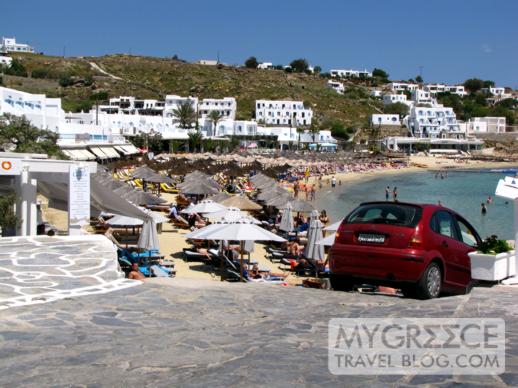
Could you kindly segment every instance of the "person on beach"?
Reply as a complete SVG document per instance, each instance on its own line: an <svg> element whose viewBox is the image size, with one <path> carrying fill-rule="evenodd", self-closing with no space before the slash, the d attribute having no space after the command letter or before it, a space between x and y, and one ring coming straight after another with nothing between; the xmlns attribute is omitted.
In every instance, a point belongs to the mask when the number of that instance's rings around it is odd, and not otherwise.
<svg viewBox="0 0 518 388"><path fill-rule="evenodd" d="M325 209L323 209L319 217L319 219L324 225L328 223L329 222L329 218Z"/></svg>
<svg viewBox="0 0 518 388"><path fill-rule="evenodd" d="M336 186L336 179L334 175L331 180L331 184L332 188L335 188Z"/></svg>
<svg viewBox="0 0 518 388"><path fill-rule="evenodd" d="M483 203L481 203L481 214L484 215L487 213L487 208L485 204Z"/></svg>
<svg viewBox="0 0 518 388"><path fill-rule="evenodd" d="M397 187L395 186L393 190L393 199L396 203L398 194L397 190Z"/></svg>
<svg viewBox="0 0 518 388"><path fill-rule="evenodd" d="M131 267L131 271L128 274L128 279L137 280L144 280L147 278L140 271L137 263L133 263Z"/></svg>
<svg viewBox="0 0 518 388"><path fill-rule="evenodd" d="M438 204L438 206L442 207L443 206L441 201L439 199Z"/></svg>
<svg viewBox="0 0 518 388"><path fill-rule="evenodd" d="M171 203L169 211L169 218L176 219L178 217L178 213L176 205L177 204Z"/></svg>
<svg viewBox="0 0 518 388"><path fill-rule="evenodd" d="M487 204L491 204L493 201L492 197L490 196L488 196L487 200Z"/></svg>
<svg viewBox="0 0 518 388"><path fill-rule="evenodd" d="M385 195L386 201L389 201L390 195L390 186L387 186L385 189Z"/></svg>
<svg viewBox="0 0 518 388"><path fill-rule="evenodd" d="M315 199L316 191L314 183L312 186L311 184L310 199L312 201L316 200Z"/></svg>

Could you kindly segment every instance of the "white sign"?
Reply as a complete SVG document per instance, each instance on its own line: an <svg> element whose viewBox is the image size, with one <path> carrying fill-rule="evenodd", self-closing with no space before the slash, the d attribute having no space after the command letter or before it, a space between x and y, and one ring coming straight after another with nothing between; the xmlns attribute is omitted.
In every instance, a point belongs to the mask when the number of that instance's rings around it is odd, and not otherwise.
<svg viewBox="0 0 518 388"><path fill-rule="evenodd" d="M90 176L88 166L76 165L71 165L69 175L69 202L68 206L69 226L69 234L79 234L82 225L88 224L90 216Z"/></svg>
<svg viewBox="0 0 518 388"><path fill-rule="evenodd" d="M0 175L20 175L20 174L22 170L22 163L21 159L11 158L0 158Z"/></svg>

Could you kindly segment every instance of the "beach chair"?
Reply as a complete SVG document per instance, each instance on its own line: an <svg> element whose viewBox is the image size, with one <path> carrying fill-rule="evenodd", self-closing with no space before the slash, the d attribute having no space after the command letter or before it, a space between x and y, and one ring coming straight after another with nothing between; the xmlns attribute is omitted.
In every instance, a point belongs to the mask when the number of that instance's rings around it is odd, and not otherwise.
<svg viewBox="0 0 518 388"><path fill-rule="evenodd" d="M170 222L175 226L182 228L190 228L188 221L183 218L182 216L178 215L175 217L171 218Z"/></svg>
<svg viewBox="0 0 518 388"><path fill-rule="evenodd" d="M183 260L189 262L189 261L202 262L206 262L209 260L207 256L207 255L200 253L197 252L188 248L184 248L183 251Z"/></svg>

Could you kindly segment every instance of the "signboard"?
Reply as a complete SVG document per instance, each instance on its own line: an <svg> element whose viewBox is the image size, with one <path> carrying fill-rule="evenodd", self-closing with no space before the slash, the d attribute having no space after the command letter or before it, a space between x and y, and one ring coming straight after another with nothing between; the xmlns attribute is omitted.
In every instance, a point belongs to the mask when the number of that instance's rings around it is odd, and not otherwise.
<svg viewBox="0 0 518 388"><path fill-rule="evenodd" d="M89 223L90 213L90 176L88 166L76 165L70 165L69 176L69 201L68 205L69 227L69 235L80 234L81 226Z"/></svg>
<svg viewBox="0 0 518 388"><path fill-rule="evenodd" d="M11 158L0 158L0 175L20 175L20 174L22 170L22 161L21 159Z"/></svg>

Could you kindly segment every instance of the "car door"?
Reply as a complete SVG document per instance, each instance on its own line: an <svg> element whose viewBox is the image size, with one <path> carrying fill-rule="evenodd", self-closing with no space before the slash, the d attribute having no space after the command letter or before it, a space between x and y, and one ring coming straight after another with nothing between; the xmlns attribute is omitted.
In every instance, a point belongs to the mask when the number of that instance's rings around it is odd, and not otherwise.
<svg viewBox="0 0 518 388"><path fill-rule="evenodd" d="M462 281L468 283L471 281L471 265L468 253L474 251L480 243L481 239L475 229L465 220L456 214L455 218L457 226L457 236L462 245L458 253L458 264L464 269L461 271Z"/></svg>
<svg viewBox="0 0 518 388"><path fill-rule="evenodd" d="M433 214L431 222L431 228L434 232L432 238L433 244L433 248L441 254L445 265L444 272L444 281L447 285L455 287L464 287L467 285L465 267L462 263L461 257L465 254L466 249L465 244L460 242L458 236L458 227L454 215L446 210L440 210Z"/></svg>

